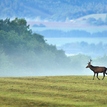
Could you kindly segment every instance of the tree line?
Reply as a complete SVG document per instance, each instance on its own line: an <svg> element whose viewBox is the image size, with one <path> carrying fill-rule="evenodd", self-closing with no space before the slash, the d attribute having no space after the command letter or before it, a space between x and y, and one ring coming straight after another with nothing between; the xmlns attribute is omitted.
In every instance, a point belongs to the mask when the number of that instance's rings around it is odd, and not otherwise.
<svg viewBox="0 0 107 107"><path fill-rule="evenodd" d="M80 37L90 38L89 37L93 38L91 37L107 37L107 30L105 30L97 32L90 33L90 32L83 30L71 30L67 31L52 29L47 29L49 30L37 31L36 32L42 35L44 35L44 37L49 38L59 38L66 37L64 38L77 37L79 38Z"/></svg>
<svg viewBox="0 0 107 107"><path fill-rule="evenodd" d="M58 47L58 49L63 49L64 50L66 54L74 54L72 55L80 53L94 57L102 56L107 53L107 49L106 51L107 47L107 44L102 43L104 42L94 43L88 43L83 41L81 42L77 42L67 43L63 45Z"/></svg>

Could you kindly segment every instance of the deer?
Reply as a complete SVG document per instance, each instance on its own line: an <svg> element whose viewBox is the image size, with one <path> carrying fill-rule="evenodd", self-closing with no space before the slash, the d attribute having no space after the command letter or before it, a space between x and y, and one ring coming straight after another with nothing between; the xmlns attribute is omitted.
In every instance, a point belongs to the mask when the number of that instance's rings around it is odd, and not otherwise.
<svg viewBox="0 0 107 107"><path fill-rule="evenodd" d="M89 60L87 67L86 65L86 68L90 68L94 73L93 79L94 81L95 75L96 73L97 75L98 80L100 80L100 78L98 76L99 73L103 73L103 76L102 81L104 78L106 73L107 76L106 69L107 71L107 68L105 67L95 66L91 65L92 60L90 58L90 62Z"/></svg>

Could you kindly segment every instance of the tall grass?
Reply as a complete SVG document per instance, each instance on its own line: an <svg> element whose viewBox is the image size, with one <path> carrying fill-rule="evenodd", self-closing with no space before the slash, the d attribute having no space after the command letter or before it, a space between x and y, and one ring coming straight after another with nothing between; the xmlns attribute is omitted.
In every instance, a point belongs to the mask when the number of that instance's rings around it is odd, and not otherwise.
<svg viewBox="0 0 107 107"><path fill-rule="evenodd" d="M53 77L33 77L15 78L0 78L0 107L107 107L107 79L106 76L104 80L98 80L96 79L94 80L93 81L91 76L57 76Z"/></svg>

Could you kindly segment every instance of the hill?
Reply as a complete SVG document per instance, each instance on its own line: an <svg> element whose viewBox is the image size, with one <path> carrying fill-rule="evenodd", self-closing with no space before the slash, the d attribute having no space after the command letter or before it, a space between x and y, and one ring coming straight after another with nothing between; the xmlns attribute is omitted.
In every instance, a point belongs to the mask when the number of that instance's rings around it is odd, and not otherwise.
<svg viewBox="0 0 107 107"><path fill-rule="evenodd" d="M53 0L47 1L49 0L29 0L31 1L27 0L0 0L0 14L2 18L11 17L23 17L34 18L38 18L44 20L64 21L67 20L75 19L86 15L95 14L107 13L107 7L106 9L107 1L103 0L87 0L89 1L84 0L80 1L81 0L63 0L56 0L58 1Z"/></svg>

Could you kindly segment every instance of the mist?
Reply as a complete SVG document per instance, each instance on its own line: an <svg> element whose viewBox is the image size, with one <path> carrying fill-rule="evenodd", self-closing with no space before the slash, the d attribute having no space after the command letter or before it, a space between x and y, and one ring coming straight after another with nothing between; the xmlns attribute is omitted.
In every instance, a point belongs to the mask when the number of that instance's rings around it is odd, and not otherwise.
<svg viewBox="0 0 107 107"><path fill-rule="evenodd" d="M92 58L89 56L81 54L77 54L79 55L75 55L67 57L68 58L67 62L62 64L62 63L58 65L57 66L58 62L57 64L58 61L55 61L54 64L50 60L50 58L46 58L46 60L44 59L46 61L50 61L48 62L47 63L42 61L41 63L41 61L36 63L34 60L34 63L31 59L27 58L22 60L19 61L21 62L19 62L14 59L11 58L13 57L6 57L5 61L4 59L2 60L5 62L0 62L2 63L0 67L0 72L1 70L0 76L3 77L15 77L32 76L59 76L82 75L93 75L93 72L89 69L86 68L87 64L91 58L92 60L92 65L97 66L103 66L107 67L107 63L106 61L107 57L106 55L102 57ZM32 55L33 54L29 54L30 58ZM13 60L15 60L14 62L13 64ZM28 63L23 63L26 62ZM16 55L15 57L17 57ZM69 64L68 62L69 60ZM3 58L2 56L1 57Z"/></svg>
<svg viewBox="0 0 107 107"><path fill-rule="evenodd" d="M46 41L46 39L44 35L39 34L32 31L28 25L26 20L24 19L20 19L16 18L12 20L8 19L1 20L1 24L2 26L0 30L1 37L0 40L0 76L4 77L23 76L47 76L76 75L90 75L94 74L88 69L86 69L87 64L90 59L94 60L93 61L93 64L105 66L107 65L106 61L107 57L106 55L107 51L106 52L107 45L102 43L94 44L96 43L91 44L86 41L81 40L83 41L79 42L76 42L72 39L75 37L67 38L73 40L71 43L67 41L67 45L64 40L63 42L62 38L56 39L56 41L54 41L55 39L51 37L53 40L52 42ZM58 45L59 41L60 43L62 42L62 43L59 47ZM82 32L83 36L84 36L83 30ZM55 34L56 32L57 31L53 32ZM66 55L69 53L69 56ZM78 31L76 31L77 35ZM79 35L78 38L80 40ZM90 53L93 52L93 54ZM70 31L68 34L69 35ZM99 50L101 49L102 51Z"/></svg>

